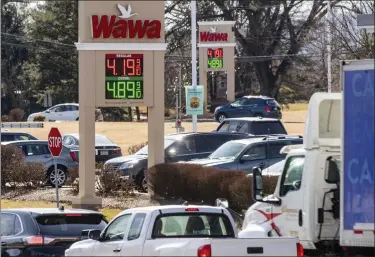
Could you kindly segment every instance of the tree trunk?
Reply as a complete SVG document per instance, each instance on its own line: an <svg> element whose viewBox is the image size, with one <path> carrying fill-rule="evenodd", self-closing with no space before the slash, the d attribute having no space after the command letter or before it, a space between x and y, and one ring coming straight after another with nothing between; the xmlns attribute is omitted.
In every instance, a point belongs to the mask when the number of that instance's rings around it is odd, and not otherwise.
<svg viewBox="0 0 375 257"><path fill-rule="evenodd" d="M139 107L136 107L136 112L137 120L139 123L140 119L140 114Z"/></svg>
<svg viewBox="0 0 375 257"><path fill-rule="evenodd" d="M128 116L130 121L132 122L133 120L132 108L130 107L128 107Z"/></svg>

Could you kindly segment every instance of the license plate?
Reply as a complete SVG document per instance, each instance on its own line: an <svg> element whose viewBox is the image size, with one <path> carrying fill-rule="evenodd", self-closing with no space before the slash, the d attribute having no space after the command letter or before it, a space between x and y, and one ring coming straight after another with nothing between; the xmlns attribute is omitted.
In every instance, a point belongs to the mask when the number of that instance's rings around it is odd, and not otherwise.
<svg viewBox="0 0 375 257"><path fill-rule="evenodd" d="M101 151L101 155L108 155L108 151Z"/></svg>

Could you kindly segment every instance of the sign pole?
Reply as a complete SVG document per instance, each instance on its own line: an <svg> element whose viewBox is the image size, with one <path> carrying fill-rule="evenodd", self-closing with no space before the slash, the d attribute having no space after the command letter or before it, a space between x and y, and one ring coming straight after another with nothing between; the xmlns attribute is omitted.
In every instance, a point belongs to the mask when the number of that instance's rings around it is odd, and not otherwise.
<svg viewBox="0 0 375 257"><path fill-rule="evenodd" d="M57 208L59 208L59 195L58 180L58 175L57 162L56 157L53 157L55 174L55 180L56 196L56 200Z"/></svg>
<svg viewBox="0 0 375 257"><path fill-rule="evenodd" d="M196 49L197 45L196 40L197 42L196 35L196 0L191 0L191 34L192 40L191 38L192 56L192 86L195 88L197 84L197 58ZM192 115L193 128L193 132L197 132L197 115Z"/></svg>

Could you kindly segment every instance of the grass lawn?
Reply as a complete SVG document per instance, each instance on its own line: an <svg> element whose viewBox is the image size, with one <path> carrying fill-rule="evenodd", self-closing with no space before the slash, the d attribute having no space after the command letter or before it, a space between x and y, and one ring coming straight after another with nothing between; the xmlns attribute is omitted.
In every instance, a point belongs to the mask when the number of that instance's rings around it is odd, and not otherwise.
<svg viewBox="0 0 375 257"><path fill-rule="evenodd" d="M285 112L292 111L307 111L308 109L308 103L299 103L297 104L289 104L289 110L285 110Z"/></svg>
<svg viewBox="0 0 375 257"><path fill-rule="evenodd" d="M52 208L56 207L56 203L37 201L19 201L5 200L1 200L1 208L3 209L16 208L25 208L29 207L34 208ZM109 221L119 213L123 210L115 209L102 209L101 208L100 213L101 211L108 221ZM63 204L62 205L66 208L71 208L71 206Z"/></svg>
<svg viewBox="0 0 375 257"><path fill-rule="evenodd" d="M146 122L99 122L95 124L96 128L96 133L105 135L121 147L123 155L128 155L128 148L133 145L139 144L148 141L148 127ZM283 122L289 134L294 134L303 135L304 127L303 123L298 124L294 123L292 124L287 122L304 122L306 118L306 111L303 110L308 104L289 104L289 110L283 111ZM15 131L20 131L29 133L42 140L47 140L48 134L51 127L56 127L60 130L61 134L75 133L79 132L79 122L44 122L44 128L13 128L8 130ZM219 124L216 122L203 122L198 124L198 132L207 132L215 130ZM166 122L164 132L167 134L176 133L173 122ZM186 132L192 131L192 122L182 122Z"/></svg>

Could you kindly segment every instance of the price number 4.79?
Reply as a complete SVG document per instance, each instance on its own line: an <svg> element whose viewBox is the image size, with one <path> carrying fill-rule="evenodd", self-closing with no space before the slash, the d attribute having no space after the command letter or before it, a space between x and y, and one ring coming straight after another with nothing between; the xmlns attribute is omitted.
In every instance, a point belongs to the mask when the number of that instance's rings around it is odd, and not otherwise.
<svg viewBox="0 0 375 257"><path fill-rule="evenodd" d="M112 93L112 98L115 99L141 99L142 97L141 86L141 82L139 81L111 81L106 83L106 87L107 91Z"/></svg>

